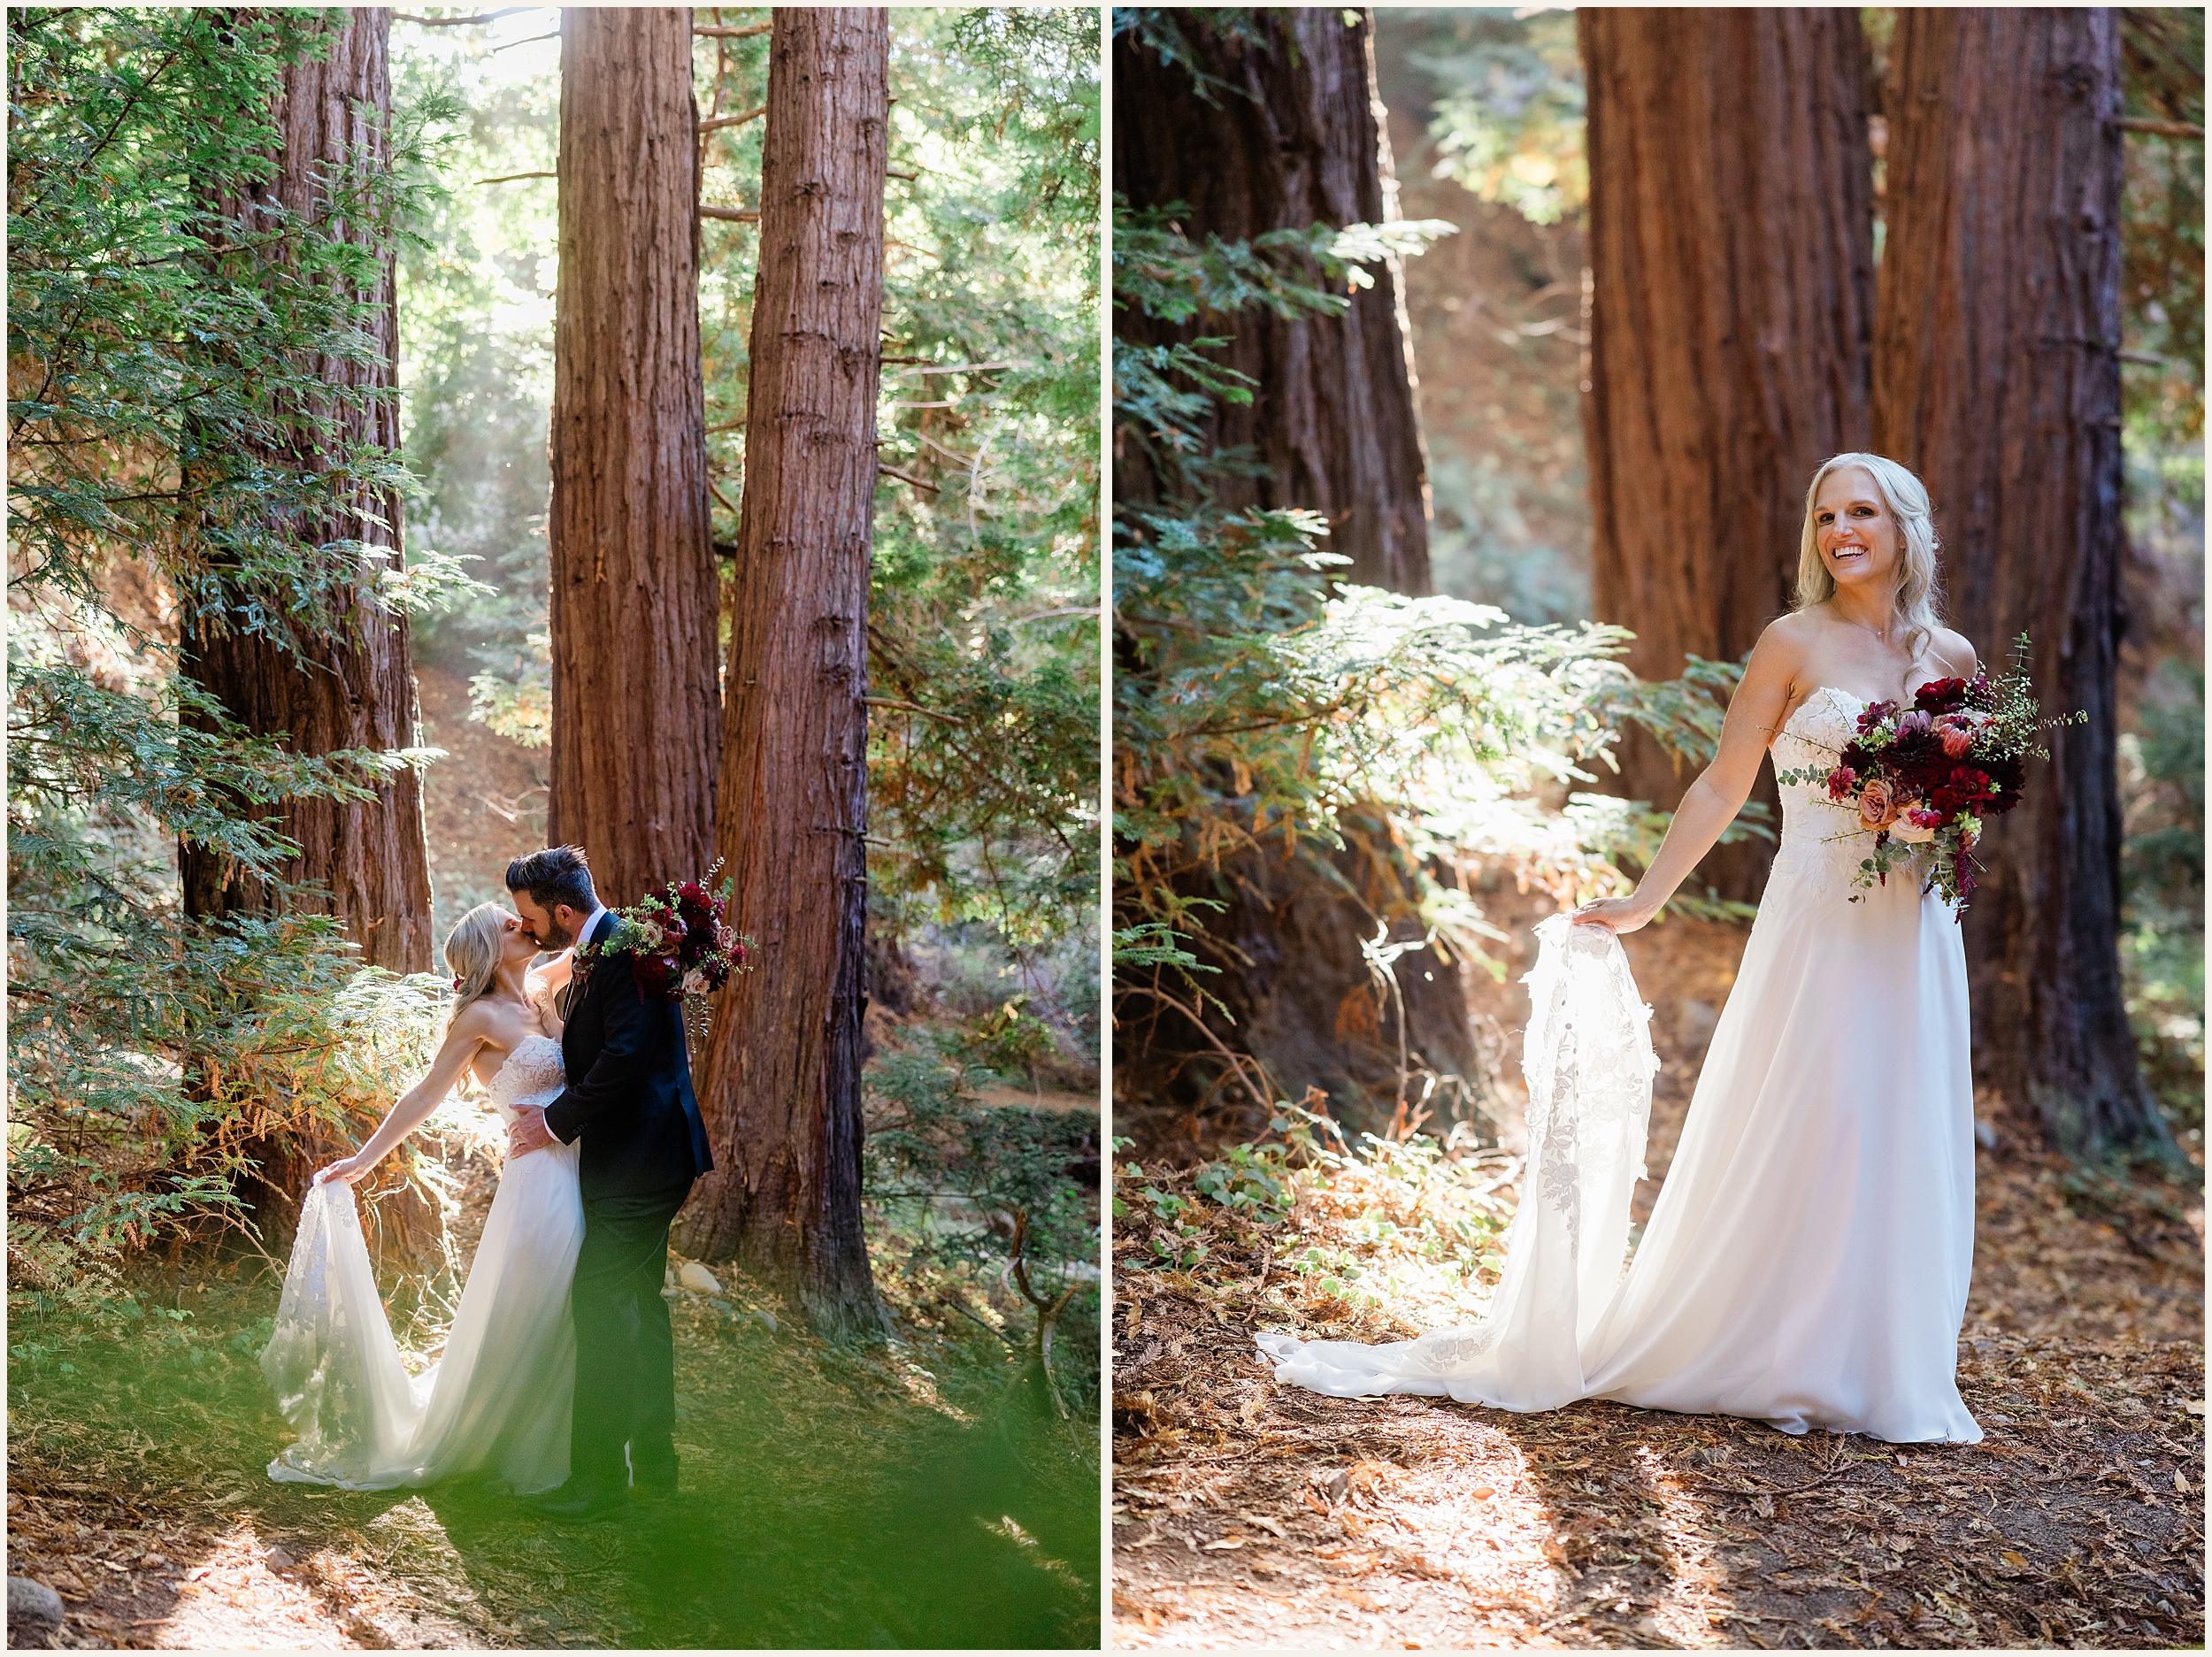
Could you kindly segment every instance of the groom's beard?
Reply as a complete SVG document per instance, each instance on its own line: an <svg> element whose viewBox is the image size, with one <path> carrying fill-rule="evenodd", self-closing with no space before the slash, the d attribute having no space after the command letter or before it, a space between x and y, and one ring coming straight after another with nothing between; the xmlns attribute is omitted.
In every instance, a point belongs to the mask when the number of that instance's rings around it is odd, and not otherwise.
<svg viewBox="0 0 2212 1657"><path fill-rule="evenodd" d="M568 947L575 941L576 934L564 926L557 918L548 915L542 929L534 928L530 934L542 953L550 953Z"/></svg>

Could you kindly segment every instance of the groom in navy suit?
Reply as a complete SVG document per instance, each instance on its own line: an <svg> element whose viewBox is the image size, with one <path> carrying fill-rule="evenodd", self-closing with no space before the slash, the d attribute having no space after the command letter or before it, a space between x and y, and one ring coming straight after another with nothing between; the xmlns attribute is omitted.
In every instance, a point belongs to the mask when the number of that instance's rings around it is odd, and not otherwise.
<svg viewBox="0 0 2212 1657"><path fill-rule="evenodd" d="M578 971L557 999L567 1085L543 1110L526 1109L511 1130L510 1155L580 1140L579 1168L586 1227L571 1294L576 1357L570 1476L564 1486L530 1502L536 1510L554 1517L587 1518L611 1510L631 1497L672 1494L677 1482L672 1336L664 1288L670 1226L695 1179L714 1166L692 1088L680 1009L672 1001L641 995L626 959L617 956ZM505 878L517 910L543 949L603 941L617 923L598 901L581 848L559 846L513 861Z"/></svg>

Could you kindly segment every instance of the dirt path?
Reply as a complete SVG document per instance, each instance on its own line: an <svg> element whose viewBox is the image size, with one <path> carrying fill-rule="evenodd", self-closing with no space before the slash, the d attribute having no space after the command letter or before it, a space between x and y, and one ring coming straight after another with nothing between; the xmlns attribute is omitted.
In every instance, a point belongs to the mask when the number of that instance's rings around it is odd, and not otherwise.
<svg viewBox="0 0 2212 1657"><path fill-rule="evenodd" d="M2202 1226L2176 1223L2177 1191L2143 1201L2067 1191L2060 1165L2009 1150L1984 1155L1975 1295L1961 1350L1961 1390L1989 1435L1981 1446L1899 1446L1823 1433L1794 1439L1755 1423L1587 1403L1532 1417L1432 1400L1334 1400L1277 1385L1252 1352L1251 1332L1269 1327L1372 1341L1418 1331L1317 1290L1312 1274L1284 1268L1277 1239L1250 1225L1215 1223L1195 1270L1148 1270L1152 1209L1138 1202L1117 1226L1115 1639L1132 1646L2166 1647L2202 1642ZM1288 1224L1308 1243L1359 1252L1384 1218L1304 1201ZM1153 1182L1187 1196L1187 1175Z"/></svg>

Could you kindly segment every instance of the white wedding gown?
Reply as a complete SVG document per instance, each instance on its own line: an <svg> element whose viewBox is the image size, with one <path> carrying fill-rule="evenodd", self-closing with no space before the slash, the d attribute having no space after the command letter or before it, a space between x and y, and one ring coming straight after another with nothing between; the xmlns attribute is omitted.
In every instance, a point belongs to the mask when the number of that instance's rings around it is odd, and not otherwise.
<svg viewBox="0 0 2212 1657"><path fill-rule="evenodd" d="M312 1187L304 1202L272 1340L260 1362L297 1439L268 1466L272 1479L369 1490L425 1485L462 1474L484 1473L524 1493L554 1488L567 1478L574 1354L568 1295L584 1229L575 1145L557 1145L506 1161L440 1362L411 1378L403 1368L376 1288L349 1185L334 1180ZM550 1103L565 1084L558 1040L534 1035L518 1044L494 1078L489 1093L503 1120L511 1124L519 1106Z"/></svg>
<svg viewBox="0 0 2212 1657"><path fill-rule="evenodd" d="M1954 909L1938 895L1921 894L1921 857L1854 901L1852 879L1873 838L1816 786L1783 786L1784 833L1740 970L1706 1055L1678 1146L1640 1245L1622 1274L1632 1181L1640 1175L1654 1066L1647 1022L1619 941L1607 928L1544 921L1524 1052L1529 1088L1528 1156L1500 1285L1481 1323L1379 1346L1259 1336L1279 1378L1339 1397L1417 1392L1530 1412L1593 1396L1646 1408L1753 1417L1786 1431L1857 1431L1894 1442L1977 1442L1982 1435L1958 1393L1954 1372L1974 1248L1973 1120L1963 947ZM1827 766L1855 730L1860 699L1824 687L1793 713L1772 743L1777 771Z"/></svg>

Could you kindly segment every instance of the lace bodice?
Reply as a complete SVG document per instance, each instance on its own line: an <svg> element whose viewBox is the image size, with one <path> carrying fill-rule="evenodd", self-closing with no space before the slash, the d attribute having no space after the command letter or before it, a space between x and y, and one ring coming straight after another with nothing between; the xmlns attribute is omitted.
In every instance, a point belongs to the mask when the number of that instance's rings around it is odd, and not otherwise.
<svg viewBox="0 0 2212 1657"><path fill-rule="evenodd" d="M1873 834L1862 827L1855 804L1831 802L1819 778L1807 784L1778 783L1784 825L1769 882L1806 880L1819 893L1843 890L1873 848ZM1776 774L1813 769L1821 778L1835 766L1839 751L1856 735L1857 715L1867 704L1863 699L1832 687L1817 687L1785 723L1770 747Z"/></svg>
<svg viewBox="0 0 2212 1657"><path fill-rule="evenodd" d="M488 1088L491 1101L506 1122L514 1120L521 1105L544 1106L558 1095L566 1084L560 1041L550 1036L533 1035L516 1044Z"/></svg>

